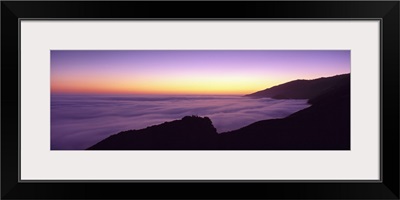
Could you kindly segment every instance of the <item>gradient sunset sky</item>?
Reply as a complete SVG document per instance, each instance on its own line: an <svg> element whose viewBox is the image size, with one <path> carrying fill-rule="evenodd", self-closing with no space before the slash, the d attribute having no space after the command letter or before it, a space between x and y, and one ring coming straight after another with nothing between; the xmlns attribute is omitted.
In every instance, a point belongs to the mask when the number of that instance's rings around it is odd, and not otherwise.
<svg viewBox="0 0 400 200"><path fill-rule="evenodd" d="M226 94L241 95L251 93L293 80L300 79L311 79L336 75L350 72L350 50L345 50L51 50L51 93L56 94L64 93L69 94L196 94Z"/></svg>

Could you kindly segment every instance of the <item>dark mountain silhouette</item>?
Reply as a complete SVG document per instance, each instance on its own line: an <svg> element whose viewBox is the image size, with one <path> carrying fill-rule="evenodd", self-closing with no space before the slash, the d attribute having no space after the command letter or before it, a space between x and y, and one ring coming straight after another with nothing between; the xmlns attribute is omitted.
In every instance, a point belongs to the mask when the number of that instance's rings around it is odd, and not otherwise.
<svg viewBox="0 0 400 200"><path fill-rule="evenodd" d="M297 112L285 118L259 121L250 125L234 131L228 132L223 134L223 143L218 147L221 149L241 149L254 150L258 149L279 150L350 150L350 78L346 80L342 80L347 83L338 87L330 88L326 93L309 100L312 106Z"/></svg>
<svg viewBox="0 0 400 200"><path fill-rule="evenodd" d="M111 136L89 148L91 150L97 149L102 150L127 150L131 149L152 150L174 150L183 149L187 150L200 149L216 149L218 134L210 119L208 117L186 116L181 119L149 127L144 129L124 131Z"/></svg>
<svg viewBox="0 0 400 200"><path fill-rule="evenodd" d="M210 119L193 116L188 117L139 130L124 131L109 137L89 148L91 150L350 150L350 73L331 77L312 80L302 80L294 81L249 95L254 97L291 98L307 98L312 106L297 112L283 119L262 120L237 130L218 134ZM291 90L299 90L294 92Z"/></svg>
<svg viewBox="0 0 400 200"><path fill-rule="evenodd" d="M268 97L278 99L311 99L320 95L335 87L339 87L344 84L346 84L346 80L350 78L350 74L342 74L344 75L339 75L327 78L325 77L312 80L296 80L292 81L279 85L260 91L247 95L246 96L259 98L264 97Z"/></svg>

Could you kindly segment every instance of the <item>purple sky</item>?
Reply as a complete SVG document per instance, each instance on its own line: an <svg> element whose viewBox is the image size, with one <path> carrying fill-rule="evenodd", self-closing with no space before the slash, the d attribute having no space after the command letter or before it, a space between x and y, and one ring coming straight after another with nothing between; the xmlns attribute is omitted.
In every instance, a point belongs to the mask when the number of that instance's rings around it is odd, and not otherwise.
<svg viewBox="0 0 400 200"><path fill-rule="evenodd" d="M127 94L245 94L261 90L279 84L296 79L310 79L346 73L350 73L350 50L345 50L51 50L51 89L53 93L74 93Z"/></svg>

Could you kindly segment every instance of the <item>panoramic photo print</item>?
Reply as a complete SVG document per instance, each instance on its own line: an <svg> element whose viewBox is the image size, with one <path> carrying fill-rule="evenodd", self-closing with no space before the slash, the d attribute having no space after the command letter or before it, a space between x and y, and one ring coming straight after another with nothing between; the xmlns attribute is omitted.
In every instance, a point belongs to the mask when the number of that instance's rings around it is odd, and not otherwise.
<svg viewBox="0 0 400 200"><path fill-rule="evenodd" d="M50 63L51 89L51 150L350 150L350 50L52 50Z"/></svg>

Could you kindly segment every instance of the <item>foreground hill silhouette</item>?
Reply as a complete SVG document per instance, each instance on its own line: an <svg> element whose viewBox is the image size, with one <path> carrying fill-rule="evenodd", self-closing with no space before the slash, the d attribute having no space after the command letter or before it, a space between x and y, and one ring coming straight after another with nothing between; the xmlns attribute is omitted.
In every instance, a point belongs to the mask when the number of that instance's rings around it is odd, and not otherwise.
<svg viewBox="0 0 400 200"><path fill-rule="evenodd" d="M206 117L203 118L195 116L186 116L180 120L176 120L145 128L146 129L124 131L111 136L91 147L89 149L127 150L131 149L152 150L165 150L184 149L188 150L199 149L215 149L217 140L218 134L210 119Z"/></svg>
<svg viewBox="0 0 400 200"><path fill-rule="evenodd" d="M188 116L184 118L139 130L124 131L109 137L89 148L91 150L350 150L350 73L331 77L312 80L299 80L290 82L248 95L251 97L292 98L290 99L303 98L309 99L311 106L282 119L262 120L237 130L218 134L209 118L205 117Z"/></svg>

